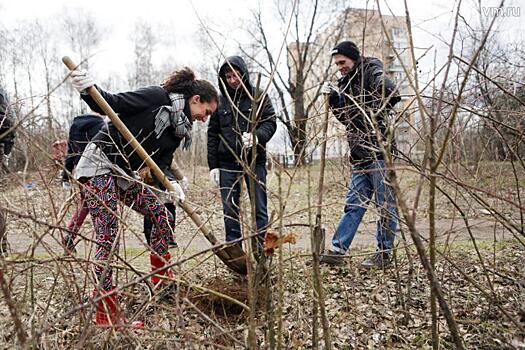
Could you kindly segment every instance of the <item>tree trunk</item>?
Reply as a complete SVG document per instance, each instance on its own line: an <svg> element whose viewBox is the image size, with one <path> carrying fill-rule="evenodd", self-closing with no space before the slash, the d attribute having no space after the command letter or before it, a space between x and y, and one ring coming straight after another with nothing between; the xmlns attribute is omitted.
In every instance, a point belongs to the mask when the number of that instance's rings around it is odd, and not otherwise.
<svg viewBox="0 0 525 350"><path fill-rule="evenodd" d="M304 93L304 80L300 74L297 74L297 83L294 90L294 118L295 128L292 140L292 145L294 150L295 162L296 167L305 165L306 141L306 137L307 117L305 112Z"/></svg>

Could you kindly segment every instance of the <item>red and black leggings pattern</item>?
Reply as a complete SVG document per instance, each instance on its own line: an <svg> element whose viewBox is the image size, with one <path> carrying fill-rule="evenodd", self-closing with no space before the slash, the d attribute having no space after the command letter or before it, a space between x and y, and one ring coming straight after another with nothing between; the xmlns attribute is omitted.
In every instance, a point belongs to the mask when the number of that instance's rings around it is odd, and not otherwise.
<svg viewBox="0 0 525 350"><path fill-rule="evenodd" d="M102 288L108 291L113 288L111 265L106 263L113 248L118 253L118 247L112 247L119 242L116 238L118 232L117 203L120 200L127 206L148 217L155 223L152 228L150 245L153 251L159 255L164 256L168 251L166 238L171 232L174 226L173 217L152 191L135 181L127 190L123 190L118 187L114 176L108 174L91 178L85 185L84 192L86 205L89 209L96 235L97 246L95 256L97 263L95 267L95 272L98 282L102 281Z"/></svg>

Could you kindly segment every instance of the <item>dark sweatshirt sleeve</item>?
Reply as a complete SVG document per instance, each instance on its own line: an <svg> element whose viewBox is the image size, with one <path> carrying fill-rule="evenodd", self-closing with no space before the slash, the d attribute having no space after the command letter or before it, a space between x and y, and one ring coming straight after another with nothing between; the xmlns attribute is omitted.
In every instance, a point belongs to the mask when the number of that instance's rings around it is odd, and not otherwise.
<svg viewBox="0 0 525 350"><path fill-rule="evenodd" d="M207 154L209 169L211 170L219 167L218 152L220 141L219 136L220 132L219 114L218 109L210 116L207 133Z"/></svg>
<svg viewBox="0 0 525 350"><path fill-rule="evenodd" d="M257 139L259 144L265 145L272 137L276 131L277 126L276 121L276 117L274 109L269 98L266 96L264 100L263 105L261 117L256 128Z"/></svg>
<svg viewBox="0 0 525 350"><path fill-rule="evenodd" d="M102 96L115 112L125 117L126 114L135 113L158 106L164 105L170 103L166 93L162 87L158 86L145 87L134 91L113 94L103 90L99 87L95 86ZM89 94L81 94L82 99L89 105L91 109L104 115L105 114L92 98Z"/></svg>
<svg viewBox="0 0 525 350"><path fill-rule="evenodd" d="M338 121L342 123L344 126L348 127L351 123L356 114L361 113L359 109L349 98L345 96L345 93L339 93L333 90L329 96L329 104L332 112Z"/></svg>
<svg viewBox="0 0 525 350"><path fill-rule="evenodd" d="M169 156L167 154L164 160L159 162L159 166L162 171L166 177L169 181L173 181L177 179L176 178L172 170L170 165L172 160L173 160L173 155ZM163 188L164 189L162 186L158 186ZM160 180L159 183L160 185Z"/></svg>
<svg viewBox="0 0 525 350"><path fill-rule="evenodd" d="M173 159L173 153L165 152L162 156L158 161L157 164L166 177L170 182L176 180L176 178L171 168L171 166ZM155 180L155 187L156 187L162 190L165 190L165 188L162 184L161 180L156 178L153 174L153 172L151 173Z"/></svg>

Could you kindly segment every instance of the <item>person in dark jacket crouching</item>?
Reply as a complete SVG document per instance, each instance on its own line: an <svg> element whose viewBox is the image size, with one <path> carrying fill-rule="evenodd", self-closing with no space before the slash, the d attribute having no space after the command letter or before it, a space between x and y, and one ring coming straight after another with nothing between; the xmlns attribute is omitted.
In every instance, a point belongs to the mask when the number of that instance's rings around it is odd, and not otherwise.
<svg viewBox="0 0 525 350"><path fill-rule="evenodd" d="M254 123L250 120L252 113L252 101L255 91L250 82L248 70L243 59L237 55L227 58L220 68L218 77L221 94L217 111L210 118L208 129L208 163L212 182L220 187L227 241L237 240L242 236L239 218L239 204L242 178L244 179L251 197L251 178L253 178L255 198L250 198L255 205L257 231L259 239L263 239L268 223L266 180L266 145L276 131L276 118L274 110L269 98L265 96ZM249 169L254 156L255 158L255 174L250 174Z"/></svg>
<svg viewBox="0 0 525 350"><path fill-rule="evenodd" d="M327 83L323 85L322 92L328 94L330 107L336 118L346 127L352 167L352 173L343 214L332 239L332 249L324 252L320 262L338 266L344 262L343 258L350 246L365 213L367 203L372 199L379 212L376 235L378 251L360 265L368 269L376 267L383 268L390 264L398 218L394 192L388 181L388 174L385 164L383 149L393 152L395 148L392 135L388 135L387 120L389 112L400 99L395 86L384 74L382 62L375 58L361 56L357 47L352 41L342 41L332 51L332 58L341 75L336 88Z"/></svg>
<svg viewBox="0 0 525 350"><path fill-rule="evenodd" d="M120 201L152 220L155 224L151 231L150 258L152 271L159 271L151 278L154 284L160 283L165 277L172 278L174 273L166 267L170 264L171 257L168 251L167 238L174 225L173 217L149 187L144 185L134 177L134 173L144 166L144 162L111 122L107 124L86 147L76 168L75 178L84 184L84 193L93 222L96 235L97 246L95 255L97 262L94 269L97 281L97 286L92 294L96 297L104 297L97 303L96 314L97 325L119 324L126 321L118 307L117 294L113 289L112 268L109 259L116 247L115 242L118 229L117 202ZM170 171L174 151L183 143L186 148L190 145L193 120L204 121L216 110L218 103L217 91L208 81L195 79L192 69L185 68L171 74L161 85L142 88L135 91L114 94L107 92L96 86L86 72L76 70L71 73L72 84L92 110L103 113L91 96L85 93L87 88L94 86L113 109L137 140L165 174ZM178 201L184 201L184 194L180 185L173 181L175 192L171 194Z"/></svg>
<svg viewBox="0 0 525 350"><path fill-rule="evenodd" d="M70 127L67 143L67 152L64 163L64 169L62 173L62 186L64 190L71 191L71 186L70 182L71 176L84 150L93 137L100 131L105 124L103 117L97 113L93 112L91 113L83 114L75 117ZM75 244L76 237L85 219L89 212L89 209L86 204L83 192L80 192L80 199L74 212L67 225L68 233L62 238L62 243L67 252L72 254L76 253Z"/></svg>

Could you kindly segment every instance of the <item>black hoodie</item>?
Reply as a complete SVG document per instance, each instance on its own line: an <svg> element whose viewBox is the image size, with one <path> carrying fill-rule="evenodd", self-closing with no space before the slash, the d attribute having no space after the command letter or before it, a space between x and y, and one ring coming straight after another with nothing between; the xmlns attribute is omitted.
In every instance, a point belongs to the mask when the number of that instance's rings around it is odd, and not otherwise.
<svg viewBox="0 0 525 350"><path fill-rule="evenodd" d="M220 168L233 169L241 169L240 161L246 160L251 161L252 151L248 151L247 158L243 154L243 146L241 136L243 132L255 132L258 140L256 163L261 164L266 163L266 145L276 131L276 116L269 97L265 97L261 110L256 119L255 128L249 119L252 111L252 102L241 85L236 91L228 87L225 77L225 72L230 65L241 73L244 84L253 97L255 90L250 82L248 69L243 59L237 55L226 58L219 70L219 85L221 93L217 110L210 118L208 129L208 163L210 169ZM234 102L235 106L231 106L230 99Z"/></svg>
<svg viewBox="0 0 525 350"><path fill-rule="evenodd" d="M329 97L329 103L335 116L347 128L347 138L349 143L351 163L355 166L367 166L375 160L383 159L383 155L377 144L377 137L373 127L363 114L362 109L369 116L379 110L386 101L387 105L377 117L378 126L384 140L386 129L386 116L395 104L401 100L396 90L395 84L384 75L382 62L378 58L367 57L359 59L354 69L338 80L339 93L333 90ZM353 96L351 100L347 95ZM394 150L395 145L391 148Z"/></svg>
<svg viewBox="0 0 525 350"><path fill-rule="evenodd" d="M68 143L68 148L64 166L67 171L63 171L63 179L68 182L69 176L80 159L80 157L87 145L102 128L106 124L100 115L92 114L86 114L75 117L69 130Z"/></svg>

